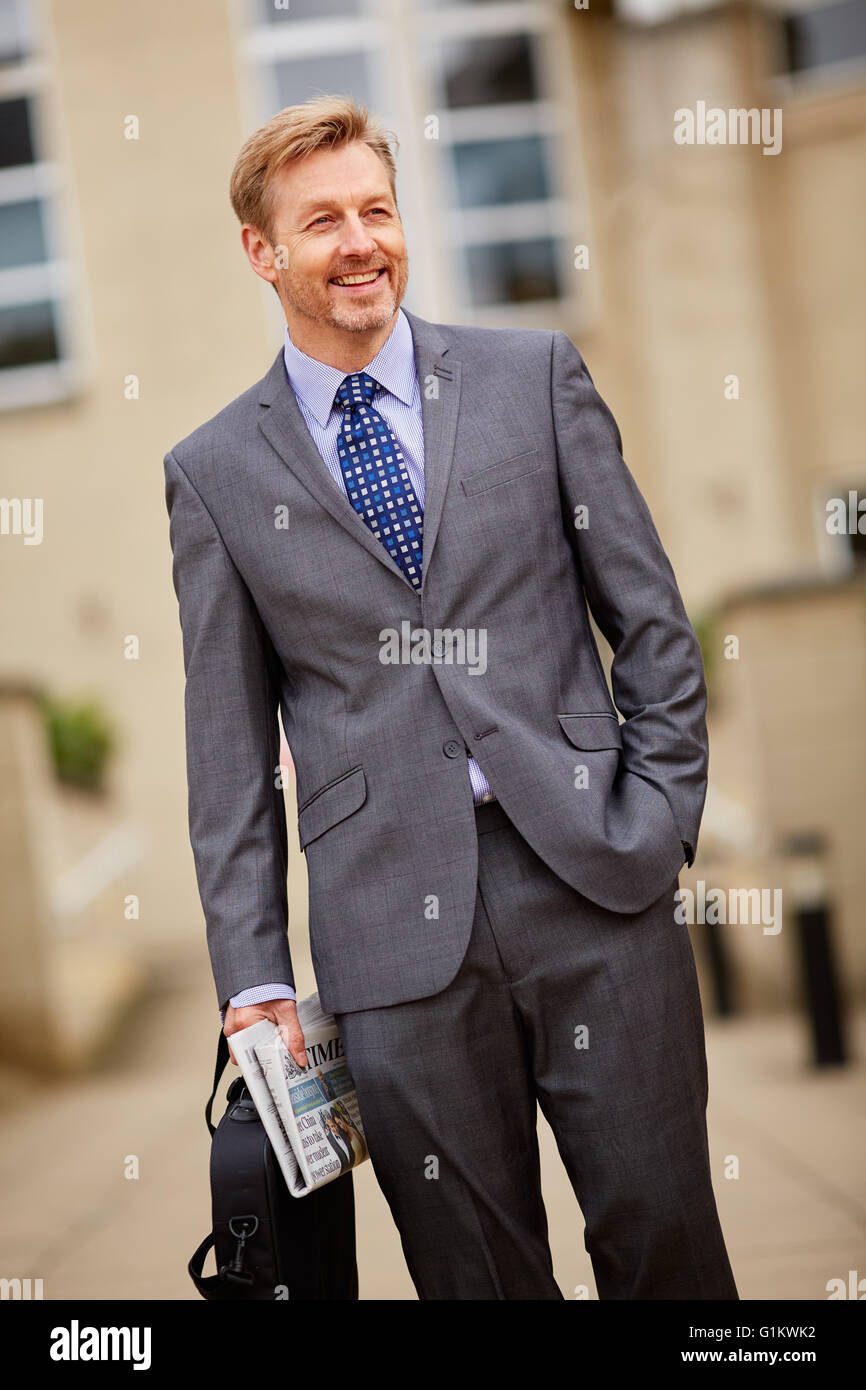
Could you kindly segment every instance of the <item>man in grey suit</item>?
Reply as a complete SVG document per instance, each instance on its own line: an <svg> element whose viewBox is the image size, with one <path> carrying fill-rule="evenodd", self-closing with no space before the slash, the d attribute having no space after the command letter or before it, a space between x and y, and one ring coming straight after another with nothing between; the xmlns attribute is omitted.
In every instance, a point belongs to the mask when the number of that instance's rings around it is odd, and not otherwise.
<svg viewBox="0 0 866 1390"><path fill-rule="evenodd" d="M701 652L647 508L622 458L619 429L565 333L436 325L400 308L409 274L388 135L348 98L322 97L281 112L244 144L232 177L232 199L251 267L277 290L287 320L286 342L263 379L166 454L166 493L184 649L190 834L225 1034L270 1017L303 1062L287 933L287 832L279 774L279 709L297 773L299 843L308 861L310 945L322 1007L336 1014L358 1094L373 1168L397 1224L410 1272L421 1299L558 1299L539 1184L536 1103L549 1121L585 1220L585 1238L601 1299L737 1299L712 1190L705 1118L707 1079L702 1015L689 933L674 918L678 871L696 849L708 769ZM589 622L590 611L613 651L611 696Z"/></svg>

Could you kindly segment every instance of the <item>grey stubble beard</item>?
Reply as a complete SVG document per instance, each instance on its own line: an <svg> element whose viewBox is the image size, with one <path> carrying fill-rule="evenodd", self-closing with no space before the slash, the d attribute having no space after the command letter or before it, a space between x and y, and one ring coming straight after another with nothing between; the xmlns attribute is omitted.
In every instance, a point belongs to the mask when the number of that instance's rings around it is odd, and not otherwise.
<svg viewBox="0 0 866 1390"><path fill-rule="evenodd" d="M381 303L355 306L348 300L343 305L337 304L302 278L295 278L290 270L281 270L279 282L280 298L296 311L315 322L323 322L345 331L365 332L384 327L394 316L403 298L408 280L408 256L401 261L389 263L389 294ZM394 287L394 273L399 279Z"/></svg>

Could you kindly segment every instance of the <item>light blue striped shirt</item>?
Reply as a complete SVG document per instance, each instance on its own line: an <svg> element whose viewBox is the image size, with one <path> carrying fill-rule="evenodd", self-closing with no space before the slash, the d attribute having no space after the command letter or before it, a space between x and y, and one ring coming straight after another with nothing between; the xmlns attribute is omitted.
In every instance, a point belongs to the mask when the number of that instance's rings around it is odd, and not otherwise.
<svg viewBox="0 0 866 1390"><path fill-rule="evenodd" d="M400 309L393 329L379 351L363 369L379 383L381 389L375 395L374 406L392 430L400 446L414 491L423 510L425 496L424 447L420 386L418 381L411 328L405 315ZM292 341L287 327L285 336L284 359L289 382L315 445L337 488L346 496L338 452L338 439L344 411L335 402L335 393L347 374L340 369L320 362L301 351ZM237 1008L278 998L295 998L294 989L283 984L267 984L246 989L229 1000ZM475 760L468 755L468 771L475 805L495 799L488 782Z"/></svg>

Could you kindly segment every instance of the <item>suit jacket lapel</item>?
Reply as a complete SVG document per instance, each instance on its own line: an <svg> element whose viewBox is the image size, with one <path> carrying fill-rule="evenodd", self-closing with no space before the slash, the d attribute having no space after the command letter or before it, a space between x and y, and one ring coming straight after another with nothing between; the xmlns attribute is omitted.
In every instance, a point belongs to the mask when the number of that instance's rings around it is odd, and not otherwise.
<svg viewBox="0 0 866 1390"><path fill-rule="evenodd" d="M427 574L439 528L453 459L461 385L461 362L450 354L448 343L434 325L404 310L412 330L418 379L421 394L425 460L425 497L423 535L423 566L422 587Z"/></svg>
<svg viewBox="0 0 866 1390"><path fill-rule="evenodd" d="M415 594L412 584L355 511L345 494L340 492L322 460L307 427L286 375L282 348L260 384L259 398L262 408L258 425L267 440L293 474L347 532ZM439 528L453 455L460 393L460 362L448 355L448 345L435 326L405 310L412 332L421 397L425 456L425 491L422 589Z"/></svg>

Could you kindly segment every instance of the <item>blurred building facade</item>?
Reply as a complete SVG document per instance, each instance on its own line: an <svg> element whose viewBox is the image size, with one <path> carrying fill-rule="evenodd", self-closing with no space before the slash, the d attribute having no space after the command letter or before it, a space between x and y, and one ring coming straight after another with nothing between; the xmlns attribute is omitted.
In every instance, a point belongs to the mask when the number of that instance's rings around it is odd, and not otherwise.
<svg viewBox="0 0 866 1390"><path fill-rule="evenodd" d="M44 500L41 541L28 544L11 505L0 536L2 660L11 730L21 718L21 685L97 694L122 731L96 842L109 841L92 889L105 931L135 960L165 954L180 937L204 936L187 833L181 651L162 486L163 452L265 372L282 339L276 299L247 269L226 194L230 170L243 137L280 107L320 91L351 92L398 134L398 191L411 259L407 306L431 320L562 328L575 340L621 428L626 458L648 501L704 644L712 693L711 788L696 876L718 884L788 886L780 846L791 833L819 832L826 843L841 966L852 994L866 986L866 948L860 928L866 860L860 849L866 801L864 536L827 531L827 499L866 495L862 373L866 290L860 262L866 195L866 40L855 4L679 6L675 0L579 5L552 0L290 0L190 0L126 7L100 0L0 0L0 418L3 498ZM726 935L745 1006L790 1005L798 990L788 943L739 926ZM782 110L782 148L675 143L674 112L706 107ZM87 850L71 828L42 872L60 878ZM290 832L292 931L303 931L304 871ZM138 919L123 916L129 894L141 902Z"/></svg>

